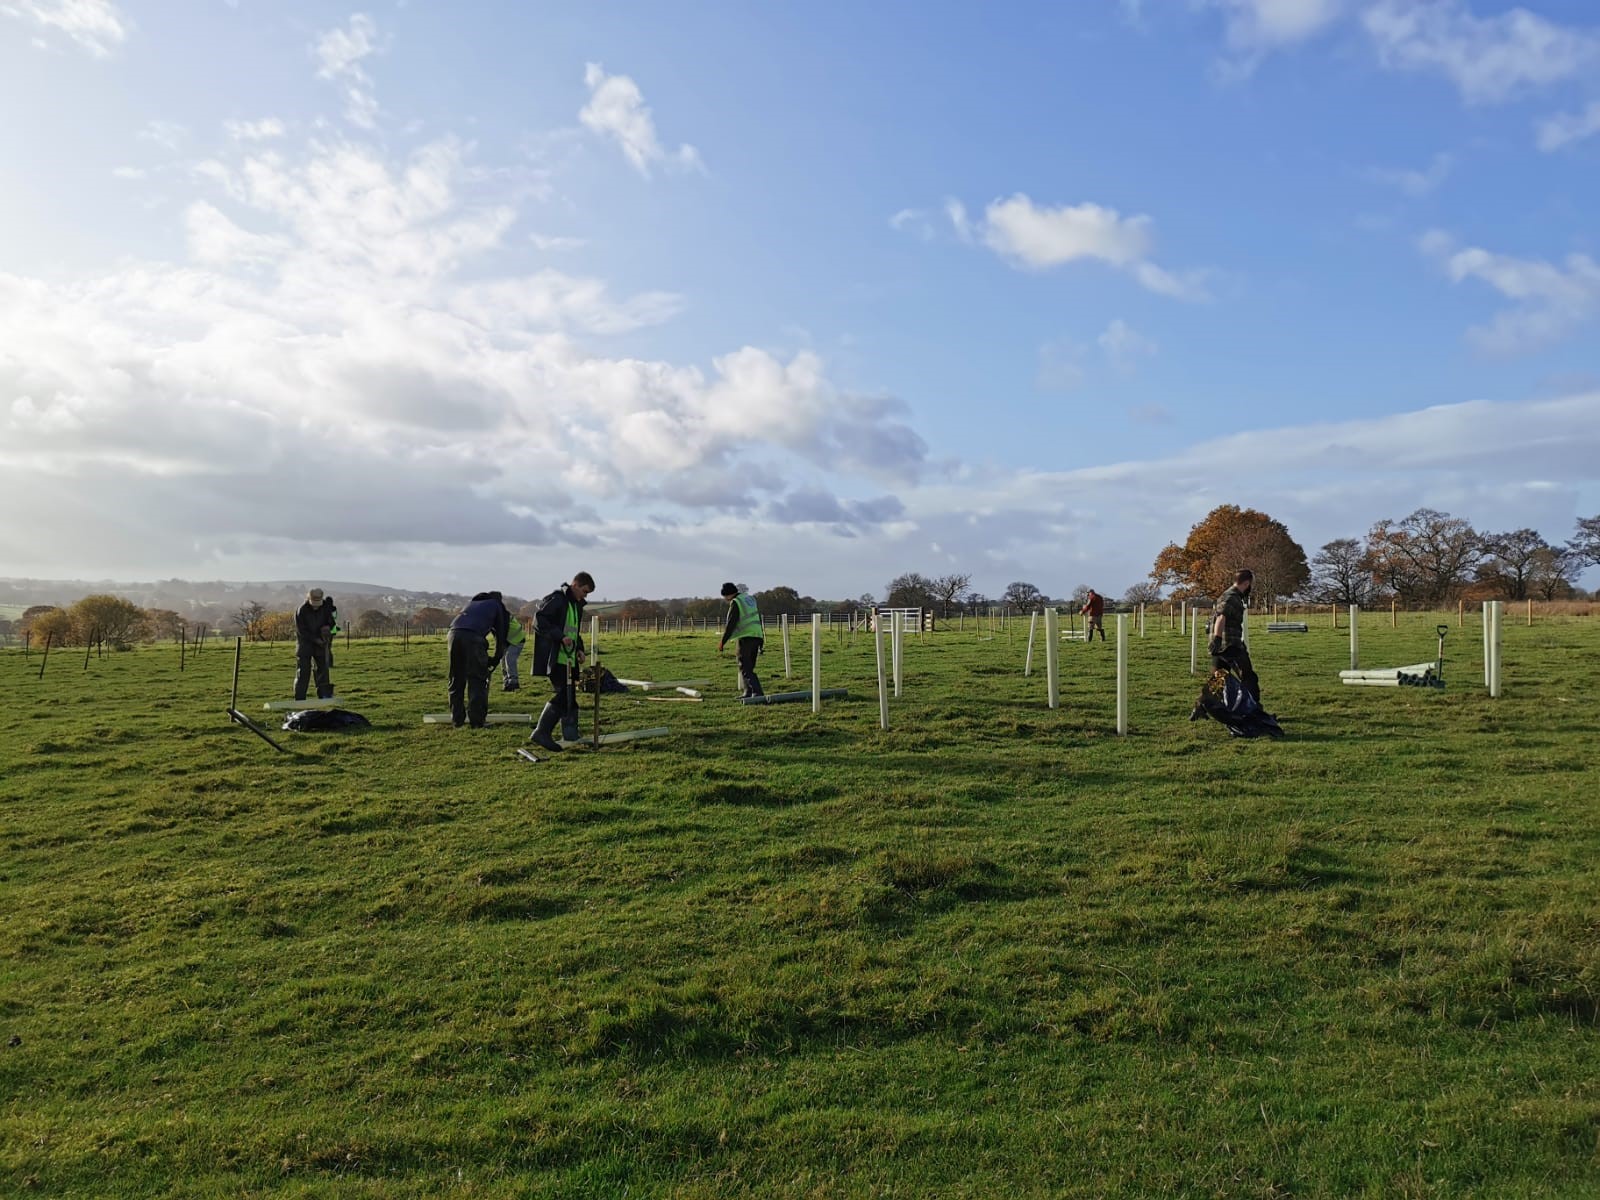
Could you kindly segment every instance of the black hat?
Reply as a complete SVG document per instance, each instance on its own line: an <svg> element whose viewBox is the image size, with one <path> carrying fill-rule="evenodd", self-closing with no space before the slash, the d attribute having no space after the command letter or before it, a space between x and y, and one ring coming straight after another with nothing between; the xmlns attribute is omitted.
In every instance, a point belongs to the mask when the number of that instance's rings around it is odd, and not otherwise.
<svg viewBox="0 0 1600 1200"><path fill-rule="evenodd" d="M726 582L722 585L720 594L724 597L732 597L738 593L738 587L732 582Z"/></svg>

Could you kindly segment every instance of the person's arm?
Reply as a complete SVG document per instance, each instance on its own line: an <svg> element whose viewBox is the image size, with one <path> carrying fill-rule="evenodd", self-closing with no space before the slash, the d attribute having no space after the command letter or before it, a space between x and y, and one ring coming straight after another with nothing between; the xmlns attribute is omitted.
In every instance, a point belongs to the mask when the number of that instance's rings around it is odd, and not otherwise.
<svg viewBox="0 0 1600 1200"><path fill-rule="evenodd" d="M719 643L719 652L721 651L739 624L740 616L740 609L736 600L730 602L727 621Z"/></svg>

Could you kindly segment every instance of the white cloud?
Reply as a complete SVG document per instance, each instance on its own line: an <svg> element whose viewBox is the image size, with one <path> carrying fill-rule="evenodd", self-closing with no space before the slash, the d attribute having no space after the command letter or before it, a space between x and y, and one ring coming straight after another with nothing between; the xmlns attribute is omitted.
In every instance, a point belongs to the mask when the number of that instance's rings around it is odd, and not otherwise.
<svg viewBox="0 0 1600 1200"><path fill-rule="evenodd" d="M184 209L187 261L131 263L99 276L61 283L0 273L0 506L46 507L59 515L28 534L27 558L9 533L0 537L8 562L33 561L45 546L80 547L90 527L144 549L148 562L192 562L196 553L280 555L415 553L420 545L593 544L602 537L643 538L653 525L730 511L819 524L818 495L874 481L909 483L925 473L927 451L904 406L888 397L842 393L819 356L739 346L701 366L605 355L577 341L671 319L682 300L661 290L613 298L603 280L503 267L516 211L474 198L499 186L497 175L474 168L460 143L444 138L396 160L361 142L314 142L294 154L243 144L187 176L201 190ZM827 537L853 536L896 503L872 492L827 514ZM280 538L284 528L326 530L321 551ZM84 496L108 518L87 522Z"/></svg>
<svg viewBox="0 0 1600 1200"><path fill-rule="evenodd" d="M1537 128L1537 145L1540 150L1550 152L1600 133L1600 100L1592 102L1580 112L1556 114L1539 122Z"/></svg>
<svg viewBox="0 0 1600 1200"><path fill-rule="evenodd" d="M944 210L958 238L964 242L971 242L974 236L971 224L964 204L955 198L947 198L944 205Z"/></svg>
<svg viewBox="0 0 1600 1200"><path fill-rule="evenodd" d="M379 110L372 81L362 64L366 59L379 51L376 23L365 13L355 13L344 28L330 30L320 35L313 47L313 53L319 65L318 77L337 83L343 89L346 103L345 114L347 120L362 129L374 129Z"/></svg>
<svg viewBox="0 0 1600 1200"><path fill-rule="evenodd" d="M1224 13L1226 42L1234 50L1252 54L1278 49L1304 41L1316 35L1335 21L1346 7L1344 0L1209 0L1209 6Z"/></svg>
<svg viewBox="0 0 1600 1200"><path fill-rule="evenodd" d="M1148 260L1152 244L1149 216L1122 217L1116 210L1090 203L1052 208L1036 206L1028 196L1021 193L989 204L977 233L984 245L1013 265L1026 270L1044 270L1082 260L1100 261L1129 272L1141 285L1154 292L1184 299L1204 298L1204 287L1198 275L1177 276ZM959 231L966 227L965 210L952 201L951 219Z"/></svg>
<svg viewBox="0 0 1600 1200"><path fill-rule="evenodd" d="M145 179L149 173L143 168L128 166L119 166L112 169L113 177L128 181L136 181Z"/></svg>
<svg viewBox="0 0 1600 1200"><path fill-rule="evenodd" d="M580 122L592 132L615 141L629 161L642 176L649 177L652 165L662 163L688 168L702 168L698 150L686 143L670 154L660 145L651 111L634 80L625 75L607 75L599 63L588 63L585 72L585 82L590 91L590 98L579 114Z"/></svg>
<svg viewBox="0 0 1600 1200"><path fill-rule="evenodd" d="M1474 247L1459 247L1448 234L1433 230L1420 239L1421 250L1438 261L1453 283L1476 278L1516 304L1495 316L1488 325L1474 328L1470 335L1481 348L1498 353L1515 353L1554 343L1590 321L1600 312L1600 265L1583 253L1568 255L1563 266L1539 260L1520 259Z"/></svg>
<svg viewBox="0 0 1600 1200"><path fill-rule="evenodd" d="M60 32L94 57L107 58L131 35L132 24L111 0L7 0L0 4L0 13L28 21L43 28Z"/></svg>
<svg viewBox="0 0 1600 1200"><path fill-rule="evenodd" d="M1097 338L1097 343L1110 361L1120 369L1131 369L1138 358L1153 356L1158 350L1155 342L1135 330L1120 318L1113 320Z"/></svg>
<svg viewBox="0 0 1600 1200"><path fill-rule="evenodd" d="M1436 190L1448 176L1454 165L1453 157L1447 153L1440 152L1434 155L1426 168L1371 168L1367 175L1377 182L1393 187L1410 197L1419 198Z"/></svg>
<svg viewBox="0 0 1600 1200"><path fill-rule="evenodd" d="M889 225L893 230L914 236L923 241L931 241L934 235L934 227L927 210L906 208L898 211L889 218Z"/></svg>
<svg viewBox="0 0 1600 1200"><path fill-rule="evenodd" d="M1489 17L1476 17L1457 0L1380 0L1365 11L1362 20L1377 49L1381 62L1390 69L1439 72L1452 80L1467 103L1498 103L1526 90L1573 78L1600 56L1600 37L1593 31L1561 26L1520 7Z"/></svg>
<svg viewBox="0 0 1600 1200"><path fill-rule="evenodd" d="M224 129L230 140L246 142L271 140L284 137L287 131L284 121L277 118L265 118L257 121L228 120L224 122Z"/></svg>

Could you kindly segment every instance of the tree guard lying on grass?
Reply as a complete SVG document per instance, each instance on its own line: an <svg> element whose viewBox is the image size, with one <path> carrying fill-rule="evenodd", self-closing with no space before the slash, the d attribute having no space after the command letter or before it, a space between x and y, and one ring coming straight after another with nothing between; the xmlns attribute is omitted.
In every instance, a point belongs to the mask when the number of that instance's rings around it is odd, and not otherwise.
<svg viewBox="0 0 1600 1200"><path fill-rule="evenodd" d="M587 738L575 741L562 740L560 744L564 747L591 747L597 744L601 746L634 740L668 735L671 730L667 727L652 728L601 734L597 739Z"/></svg>
<svg viewBox="0 0 1600 1200"><path fill-rule="evenodd" d="M316 699L268 701L263 704L263 709L267 711L293 711L334 708L341 706L343 702L343 697L329 697Z"/></svg>
<svg viewBox="0 0 1600 1200"><path fill-rule="evenodd" d="M534 720L533 714L523 713L488 713L486 719L488 724L531 724ZM423 718L423 724L452 724L451 713L424 713Z"/></svg>
<svg viewBox="0 0 1600 1200"><path fill-rule="evenodd" d="M701 687L711 684L711 679L686 679L670 681L653 681L619 678L617 682L632 687L638 687L645 691L675 688Z"/></svg>

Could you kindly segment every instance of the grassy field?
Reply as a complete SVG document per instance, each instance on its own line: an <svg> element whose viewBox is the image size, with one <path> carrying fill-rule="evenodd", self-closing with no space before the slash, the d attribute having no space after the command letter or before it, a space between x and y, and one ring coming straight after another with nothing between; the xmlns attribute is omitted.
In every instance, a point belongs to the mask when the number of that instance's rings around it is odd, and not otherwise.
<svg viewBox="0 0 1600 1200"><path fill-rule="evenodd" d="M744 710L731 699L734 667L708 636L604 638L605 663L624 678L716 677L702 704L605 697L607 728L670 725L672 736L528 764L513 756L527 729L423 727L420 714L444 709L442 641L359 643L339 651L337 690L376 726L364 735L285 735L292 759L226 720L232 644L214 645L182 671L170 645L95 658L0 652L0 915L0 1194L101 1196L827 1196L1566 1197L1600 1195L1600 621L1516 624L1507 613L1504 697L1485 696L1477 627L1451 632L1444 692L1344 688L1345 631L1253 637L1267 701L1291 735L1282 742L1232 740L1216 723L1189 724L1188 637L1156 629L1131 644L1132 736L1113 734L1112 647L1064 644L1063 707L1047 709L1042 667L1022 678L1026 624L911 639L891 732L878 730L871 641L825 639L824 684L851 688L848 700ZM1432 659L1433 617L1363 624L1364 666ZM291 648L246 647L239 707L289 695ZM538 681L492 707L530 712L545 698ZM795 637L793 687L808 686L808 636ZM776 640L761 666L769 692L783 687Z"/></svg>

